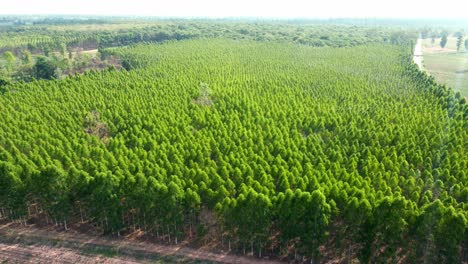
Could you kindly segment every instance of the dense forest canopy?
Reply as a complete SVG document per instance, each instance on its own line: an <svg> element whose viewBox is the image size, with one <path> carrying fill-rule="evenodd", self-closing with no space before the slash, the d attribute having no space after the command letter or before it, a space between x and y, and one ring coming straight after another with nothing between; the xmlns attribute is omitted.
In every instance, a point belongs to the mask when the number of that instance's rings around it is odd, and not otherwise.
<svg viewBox="0 0 468 264"><path fill-rule="evenodd" d="M59 38L68 44L94 36L100 44L109 42L120 45L149 41L166 31L169 36L163 44L140 43L120 48L102 49L103 54L117 56L125 62L123 70L94 71L60 80L43 80L0 84L0 213L15 221L24 221L32 207L38 207L42 218L66 225L75 219L96 223L104 233L119 234L137 226L146 232L166 237L175 243L197 231L212 227L203 221L203 214L215 214L217 234L237 252L251 251L258 255L300 255L308 259L321 259L328 249L345 256L351 254L364 263L426 262L455 263L466 261L468 214L468 106L463 98L418 70L411 62L413 31L400 34L396 31L354 26L308 26L285 24L194 23L185 21L116 32L55 31L45 36L36 31L8 33L10 38L1 36L2 47L8 47L8 39L17 38L24 45L49 45ZM191 37L173 38L174 34Z"/></svg>

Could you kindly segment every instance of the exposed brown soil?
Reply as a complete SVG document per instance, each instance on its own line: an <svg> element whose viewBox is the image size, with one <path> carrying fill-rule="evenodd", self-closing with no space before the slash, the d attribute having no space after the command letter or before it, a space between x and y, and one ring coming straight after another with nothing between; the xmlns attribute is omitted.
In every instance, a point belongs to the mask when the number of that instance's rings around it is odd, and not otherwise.
<svg viewBox="0 0 468 264"><path fill-rule="evenodd" d="M277 261L240 256L230 255L226 253L215 253L207 251L202 248L194 249L182 245L163 245L129 239L121 239L105 237L97 237L71 230L60 232L51 227L38 228L33 225L25 227L17 224L7 223L0 226L0 262L17 263L144 263L158 260L164 263L170 262L179 263L189 263L187 259L224 263L248 263L254 264L281 263ZM90 254L94 249L98 249L105 254ZM174 259L160 259L161 256L177 257ZM114 256L107 256L106 252L118 253Z"/></svg>
<svg viewBox="0 0 468 264"><path fill-rule="evenodd" d="M137 262L129 258L97 256L80 254L80 252L72 249L58 248L42 245L33 245L11 244L0 243L0 262L4 263L110 263L114 264L121 263L142 263L142 261Z"/></svg>

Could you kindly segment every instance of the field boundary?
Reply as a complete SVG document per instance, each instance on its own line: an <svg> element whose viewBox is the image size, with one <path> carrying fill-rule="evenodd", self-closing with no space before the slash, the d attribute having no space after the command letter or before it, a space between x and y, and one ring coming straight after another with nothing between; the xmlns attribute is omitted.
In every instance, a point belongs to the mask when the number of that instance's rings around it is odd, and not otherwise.
<svg viewBox="0 0 468 264"><path fill-rule="evenodd" d="M39 228L32 226L25 227L10 223L0 225L0 243L9 244L32 245L44 245L54 247L59 247L65 250L76 250L82 254L90 254L120 256L137 259L152 260L166 257L166 261L171 259L175 262L180 263L188 263L189 259L207 261L215 263L234 263L269 264L282 263L277 261L240 256L210 252L202 249L194 249L182 246L175 246L156 244L146 242L132 241L124 239L114 239L106 237L96 237L88 235L71 230L67 232L60 232L46 228ZM0 251L6 251L4 250L0 244Z"/></svg>

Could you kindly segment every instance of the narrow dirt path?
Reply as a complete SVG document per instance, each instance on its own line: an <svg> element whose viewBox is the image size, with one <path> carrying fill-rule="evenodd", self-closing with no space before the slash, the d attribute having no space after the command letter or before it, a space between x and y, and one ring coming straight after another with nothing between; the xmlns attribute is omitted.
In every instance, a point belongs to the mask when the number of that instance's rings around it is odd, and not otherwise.
<svg viewBox="0 0 468 264"><path fill-rule="evenodd" d="M128 264L134 264L141 263L129 258L113 257L109 257L97 255L86 255L80 254L80 252L75 250L62 248L55 248L50 246L36 245L32 245L10 244L0 243L0 262L13 263L22 263L47 264L58 263L62 264L85 263Z"/></svg>
<svg viewBox="0 0 468 264"><path fill-rule="evenodd" d="M0 260L12 260L12 254L20 257L16 262L27 263L65 263L69 261L76 263L94 263L98 262L103 263L133 263L137 257L138 259L137 263L146 262L139 258L148 259L157 257L157 255L164 256L178 256L194 260L209 261L223 263L269 264L282 263L277 261L209 252L201 249L196 249L180 246L171 246L135 241L112 239L101 237L95 237L71 230L64 232L59 232L45 228L27 227L22 227L11 224L0 225ZM105 252L119 252L115 258L97 259L81 252L92 251L96 248L99 248ZM120 258L121 253L129 259L124 259ZM190 263L186 261L173 261L181 263ZM68 258L62 259L64 255Z"/></svg>
<svg viewBox="0 0 468 264"><path fill-rule="evenodd" d="M423 69L422 62L422 55L423 57L422 48L422 40L423 39L419 38L417 40L416 46L415 44L413 59L414 63L418 65L420 71L424 70Z"/></svg>

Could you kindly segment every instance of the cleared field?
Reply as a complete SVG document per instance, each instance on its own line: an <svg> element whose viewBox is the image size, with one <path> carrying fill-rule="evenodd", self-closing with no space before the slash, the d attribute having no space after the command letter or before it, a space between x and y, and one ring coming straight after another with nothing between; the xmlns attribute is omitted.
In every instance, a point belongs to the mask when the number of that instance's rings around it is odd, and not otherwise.
<svg viewBox="0 0 468 264"><path fill-rule="evenodd" d="M430 53L434 52L431 50L434 50L440 52L445 52L456 51L457 49L457 45L456 47L457 42L457 38L453 37L448 37L447 39L447 43L443 50L441 50L440 44L441 38L437 38L434 43L432 43L432 39L428 38L427 39L423 39L423 45L424 49Z"/></svg>
<svg viewBox="0 0 468 264"><path fill-rule="evenodd" d="M460 91L463 96L468 97L468 52L456 52L456 38L448 38L447 46L443 49L439 47L440 39L437 38L433 46L430 39L423 39L423 64L425 69L428 73L436 78L436 80L452 88L456 91Z"/></svg>
<svg viewBox="0 0 468 264"><path fill-rule="evenodd" d="M449 53L427 54L424 57L424 65L426 70L432 75L440 82L445 84L457 91L460 91L463 96L468 96L468 53Z"/></svg>

